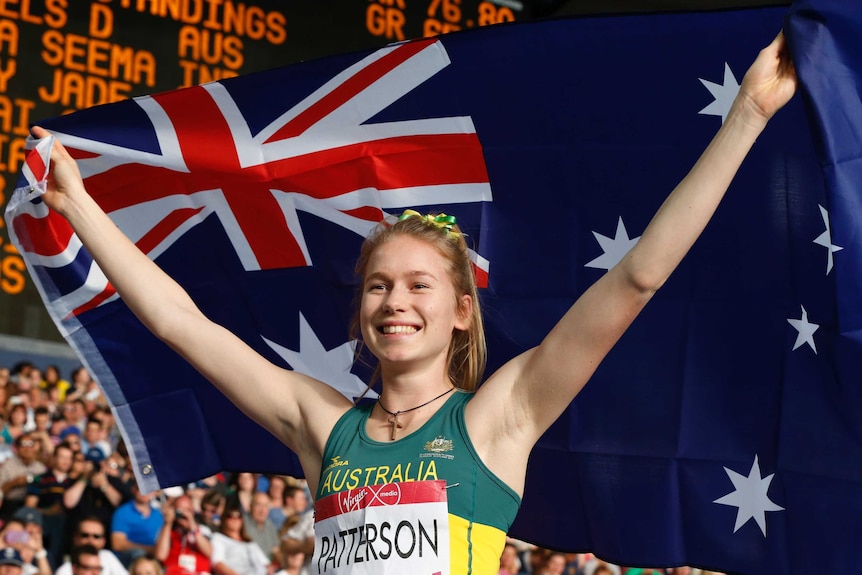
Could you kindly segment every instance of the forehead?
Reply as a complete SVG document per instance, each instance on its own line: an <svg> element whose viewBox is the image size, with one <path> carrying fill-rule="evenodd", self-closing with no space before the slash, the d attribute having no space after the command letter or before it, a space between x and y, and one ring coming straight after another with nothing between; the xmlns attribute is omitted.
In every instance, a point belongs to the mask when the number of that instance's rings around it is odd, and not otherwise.
<svg viewBox="0 0 862 575"><path fill-rule="evenodd" d="M100 522L96 521L83 521L80 525L78 529L79 532L85 532L90 533L94 532L99 533L104 533L104 526Z"/></svg>
<svg viewBox="0 0 862 575"><path fill-rule="evenodd" d="M366 277L375 274L395 275L408 274L415 275L423 273L430 274L438 278L443 277L447 271L447 261L437 248L432 243L409 236L398 235L382 244L371 254L366 271Z"/></svg>
<svg viewBox="0 0 862 575"><path fill-rule="evenodd" d="M98 555L95 555L86 553L82 553L79 558L80 563L85 566L99 566L99 559Z"/></svg>

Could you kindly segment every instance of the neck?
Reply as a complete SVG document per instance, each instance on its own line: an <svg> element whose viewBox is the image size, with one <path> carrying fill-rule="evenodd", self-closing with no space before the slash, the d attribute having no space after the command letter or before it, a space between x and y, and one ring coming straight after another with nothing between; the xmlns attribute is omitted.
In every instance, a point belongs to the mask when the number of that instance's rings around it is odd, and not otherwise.
<svg viewBox="0 0 862 575"><path fill-rule="evenodd" d="M394 412L410 409L427 401L452 388L453 384L444 370L434 369L399 373L393 373L393 370L383 371L382 376L382 395L384 403L387 409Z"/></svg>
<svg viewBox="0 0 862 575"><path fill-rule="evenodd" d="M432 407L436 408L438 400L441 402L456 389L452 383L448 383L444 386L437 386L423 390L419 390L412 393L401 393L393 392L388 389L384 390L381 394L378 402L384 409L384 411L396 413L405 413L418 411L426 407Z"/></svg>
<svg viewBox="0 0 862 575"><path fill-rule="evenodd" d="M386 407L383 403L383 395L379 398L377 406L386 414L386 418L387 424L391 427L390 440L394 441L397 439L399 431L413 421L415 415L422 409L428 407L443 401L443 398L454 391L455 387L450 382L450 386L442 392L414 406L395 410ZM408 416L410 421L399 419L402 415Z"/></svg>

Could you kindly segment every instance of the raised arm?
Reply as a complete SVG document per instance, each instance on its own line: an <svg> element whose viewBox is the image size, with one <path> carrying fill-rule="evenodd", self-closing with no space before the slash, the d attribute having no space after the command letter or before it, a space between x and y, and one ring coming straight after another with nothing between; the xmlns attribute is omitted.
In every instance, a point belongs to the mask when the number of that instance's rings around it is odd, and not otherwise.
<svg viewBox="0 0 862 575"><path fill-rule="evenodd" d="M328 432L336 420L351 404L330 387L306 376L276 367L227 330L206 318L183 289L134 245L114 224L86 191L76 162L56 139L52 152L49 184L43 199L48 206L64 216L124 301L146 327L180 354L217 387L237 406L297 452L304 466L318 464ZM40 138L50 135L45 129L33 127L33 134Z"/></svg>
<svg viewBox="0 0 862 575"><path fill-rule="evenodd" d="M163 563L167 558L170 552L171 542L171 532L173 528L173 524L176 517L176 511L173 500L168 500L161 509L164 519L164 521L158 533L153 553L156 559Z"/></svg>
<svg viewBox="0 0 862 575"><path fill-rule="evenodd" d="M468 427L487 464L515 488L521 487L528 453L541 435L561 414L590 378L601 361L653 295L665 282L706 226L749 150L771 116L787 102L795 92L796 78L783 35L777 38L761 52L746 74L726 121L690 172L672 192L659 209L638 242L622 260L583 294L537 348L528 351L505 365L482 386L467 412ZM512 445L518 446L522 464L519 477L509 477L512 468Z"/></svg>

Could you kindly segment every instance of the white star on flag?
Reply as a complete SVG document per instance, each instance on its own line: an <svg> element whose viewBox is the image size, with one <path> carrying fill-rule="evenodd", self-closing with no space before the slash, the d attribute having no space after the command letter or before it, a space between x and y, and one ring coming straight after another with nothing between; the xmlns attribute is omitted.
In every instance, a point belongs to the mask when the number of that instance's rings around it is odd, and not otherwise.
<svg viewBox="0 0 862 575"><path fill-rule="evenodd" d="M794 351L804 344L808 344L815 353L817 353L816 347L813 336L819 327L819 324L815 324L808 321L808 315L803 305L801 306L802 315L800 319L787 318L788 323L797 330L797 337L793 349Z"/></svg>
<svg viewBox="0 0 862 575"><path fill-rule="evenodd" d="M843 247L835 245L832 243L830 222L828 216L828 212L822 205L818 205L825 227L825 231L813 240L814 243L827 248L827 275L830 273L833 266L833 253L842 250Z"/></svg>
<svg viewBox="0 0 862 575"><path fill-rule="evenodd" d="M734 534L750 519L754 519L765 537L766 533L766 511L781 511L785 509L770 500L767 493L774 474L762 478L757 455L755 455L752 467L747 477L725 467L724 469L734 486L735 490L728 494L714 501L714 503L737 507L737 515L734 530Z"/></svg>
<svg viewBox="0 0 862 575"><path fill-rule="evenodd" d="M325 349L304 316L300 312L300 351L298 352L286 348L264 337L264 341L287 362L294 371L307 375L330 385L352 401L366 390L367 384L349 371L354 359L356 341L349 341L329 351ZM370 389L365 396L373 398L378 395Z"/></svg>
<svg viewBox="0 0 862 575"><path fill-rule="evenodd" d="M614 238L610 238L594 231L592 233L605 253L584 265L586 267L609 270L620 261L637 242L639 237L629 239L627 231L621 217L619 217L616 233Z"/></svg>
<svg viewBox="0 0 862 575"><path fill-rule="evenodd" d="M701 82L709 91L715 99L714 101L700 111L699 114L720 116L723 124L730 110L732 104L738 92L740 87L727 63L725 63L725 67L723 85L699 78Z"/></svg>

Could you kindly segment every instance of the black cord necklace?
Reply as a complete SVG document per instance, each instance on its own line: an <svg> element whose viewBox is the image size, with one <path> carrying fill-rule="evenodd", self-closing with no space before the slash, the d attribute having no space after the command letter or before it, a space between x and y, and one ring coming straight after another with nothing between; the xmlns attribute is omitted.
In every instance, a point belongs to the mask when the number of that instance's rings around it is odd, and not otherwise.
<svg viewBox="0 0 862 575"><path fill-rule="evenodd" d="M384 407L382 403L381 404L382 394L378 399L378 405L390 416L386 419L392 425L391 436L391 440L395 441L396 437L397 429L404 427L398 420L399 415L419 409L441 398L455 390L454 385L453 387L424 403L415 407L404 410L393 412Z"/></svg>

